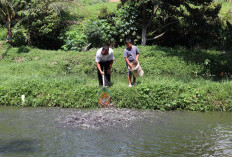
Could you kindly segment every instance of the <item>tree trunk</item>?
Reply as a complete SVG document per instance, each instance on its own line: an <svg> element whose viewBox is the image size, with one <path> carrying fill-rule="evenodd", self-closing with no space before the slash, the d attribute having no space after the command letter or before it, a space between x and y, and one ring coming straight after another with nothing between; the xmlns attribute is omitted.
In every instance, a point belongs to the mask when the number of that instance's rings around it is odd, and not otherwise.
<svg viewBox="0 0 232 157"><path fill-rule="evenodd" d="M142 36L141 45L145 46L146 44L146 42L147 38L146 40L147 34L147 30L146 15L146 5L143 6L142 15L143 22L142 29Z"/></svg>
<svg viewBox="0 0 232 157"><path fill-rule="evenodd" d="M7 18L7 37L6 41L9 43L13 42L12 41L12 35L11 26L11 22L10 18Z"/></svg>
<svg viewBox="0 0 232 157"><path fill-rule="evenodd" d="M147 37L147 27L143 27L142 30L142 38L141 45L145 46L146 45Z"/></svg>

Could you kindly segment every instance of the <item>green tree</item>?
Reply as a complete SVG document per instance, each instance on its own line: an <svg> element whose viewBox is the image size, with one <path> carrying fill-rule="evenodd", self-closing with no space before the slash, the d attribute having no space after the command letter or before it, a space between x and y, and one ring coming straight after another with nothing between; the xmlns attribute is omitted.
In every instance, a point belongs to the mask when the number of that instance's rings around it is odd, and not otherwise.
<svg viewBox="0 0 232 157"><path fill-rule="evenodd" d="M22 44L22 40L23 38L27 45L34 46L41 48L57 49L61 47L62 45L62 41L58 38L63 29L67 26L65 22L63 22L63 14L67 15L65 9L62 4L61 2L65 2L64 1L52 0L34 0L36 1L31 0L31 1L27 3L27 7L23 10L20 13L20 18L17 23L14 29L14 37L16 40L16 42Z"/></svg>
<svg viewBox="0 0 232 157"><path fill-rule="evenodd" d="M6 37L7 42L12 43L12 26L17 22L18 14L20 10L24 9L27 3L25 0L0 0L0 9L1 15L0 13L0 18L2 21L2 23L6 25L7 29L7 39Z"/></svg>
<svg viewBox="0 0 232 157"><path fill-rule="evenodd" d="M141 34L141 44L146 46L147 41L152 41L164 36L168 36L168 32L173 31L174 28L176 32L181 32L181 34L184 38L188 37L192 37L194 35L199 35L205 37L205 36L214 34L216 32L211 30L217 23L218 15L219 10L220 11L220 4L215 4L213 0L200 0L202 1L194 0L160 0L161 1L155 0L122 0L121 8L128 7L126 6L132 7L139 11L139 15L135 23L139 23L141 27L140 27L138 32L142 33Z"/></svg>

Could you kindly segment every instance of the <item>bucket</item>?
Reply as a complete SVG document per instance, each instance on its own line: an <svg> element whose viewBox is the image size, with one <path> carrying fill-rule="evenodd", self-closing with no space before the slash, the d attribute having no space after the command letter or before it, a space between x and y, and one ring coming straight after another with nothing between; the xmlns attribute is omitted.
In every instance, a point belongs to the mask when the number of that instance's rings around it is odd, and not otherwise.
<svg viewBox="0 0 232 157"><path fill-rule="evenodd" d="M138 77L139 77L143 76L144 72L141 67L139 63L140 62L135 61L133 62L132 63L132 69L129 68L130 71L132 72L133 76L137 78Z"/></svg>

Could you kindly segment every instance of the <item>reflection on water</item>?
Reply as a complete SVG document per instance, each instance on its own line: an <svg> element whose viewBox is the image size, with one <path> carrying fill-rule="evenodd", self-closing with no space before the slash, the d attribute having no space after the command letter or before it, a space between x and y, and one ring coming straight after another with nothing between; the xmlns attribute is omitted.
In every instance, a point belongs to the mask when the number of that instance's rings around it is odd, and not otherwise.
<svg viewBox="0 0 232 157"><path fill-rule="evenodd" d="M104 127L101 129L97 129L72 127L68 125L63 125L58 121L63 117L73 115L82 112L84 113L91 112L96 115L96 110L82 110L51 108L27 108L5 107L0 107L0 157L23 157L36 156L43 157L52 156L56 157L85 156L177 156L232 156L232 113L210 112L211 113L191 112L168 112L146 111L150 117L149 119L133 119L129 126L125 127L121 125L117 125L113 127ZM101 114L104 114L105 110L100 110ZM139 111L144 117L144 111Z"/></svg>

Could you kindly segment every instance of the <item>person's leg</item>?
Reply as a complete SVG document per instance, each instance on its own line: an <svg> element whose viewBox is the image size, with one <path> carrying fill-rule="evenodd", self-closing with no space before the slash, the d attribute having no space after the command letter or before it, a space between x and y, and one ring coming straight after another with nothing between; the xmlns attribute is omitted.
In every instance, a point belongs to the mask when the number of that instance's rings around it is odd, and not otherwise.
<svg viewBox="0 0 232 157"><path fill-rule="evenodd" d="M132 86L131 81L132 75L130 71L128 69L128 87L131 87Z"/></svg>
<svg viewBox="0 0 232 157"><path fill-rule="evenodd" d="M127 70L128 82L128 87L129 87L133 86L131 84L131 73L128 67L128 64L126 63Z"/></svg>
<svg viewBox="0 0 232 157"><path fill-rule="evenodd" d="M131 86L131 75L128 75L128 86Z"/></svg>
<svg viewBox="0 0 232 157"><path fill-rule="evenodd" d="M102 86L103 84L102 76L99 70L97 68L98 74L98 78L99 86ZM103 70L103 66L102 62L98 63L100 64L102 70Z"/></svg>
<svg viewBox="0 0 232 157"><path fill-rule="evenodd" d="M105 72L105 85L109 87L110 85L111 78L111 74L107 72L109 71L108 70L110 67L110 62L105 62L104 69L105 69L104 74Z"/></svg>
<svg viewBox="0 0 232 157"><path fill-rule="evenodd" d="M133 74L133 85L137 85L136 80L136 78Z"/></svg>

